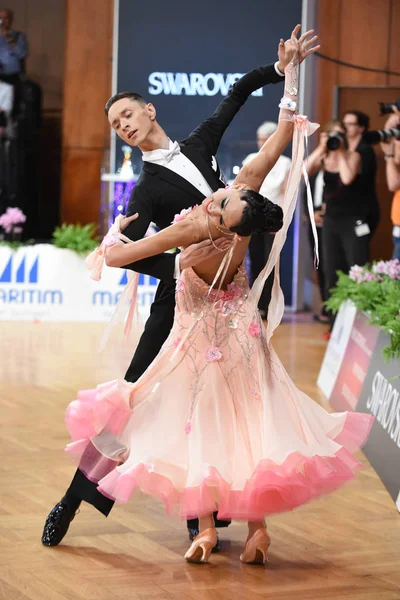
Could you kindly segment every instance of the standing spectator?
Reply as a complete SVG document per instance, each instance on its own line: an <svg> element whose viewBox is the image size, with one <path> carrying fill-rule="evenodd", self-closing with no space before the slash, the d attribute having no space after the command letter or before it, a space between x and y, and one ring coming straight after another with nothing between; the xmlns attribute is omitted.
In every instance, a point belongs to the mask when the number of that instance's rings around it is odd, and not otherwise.
<svg viewBox="0 0 400 600"><path fill-rule="evenodd" d="M13 86L14 90L14 96L13 117L16 117L19 111L20 100L21 96L21 76L25 71L25 60L28 54L28 45L25 34L23 32L12 29L13 13L10 9L0 8L0 80Z"/></svg>
<svg viewBox="0 0 400 600"><path fill-rule="evenodd" d="M21 32L12 29L13 13L10 9L0 8L0 71L2 78L6 77L10 78L14 77L24 71L24 62L28 52L28 46L25 34Z"/></svg>
<svg viewBox="0 0 400 600"><path fill-rule="evenodd" d="M39 132L41 112L41 89L35 82L29 80L25 74L25 61L28 54L28 43L24 33L13 28L13 12L6 8L0 8L0 82L12 85L14 95L13 106L7 129L7 141L3 145L0 154L0 203L18 207L27 215L27 225L24 229L25 238L38 237L39 223L44 223L47 218L47 207L39 219L39 209L40 195L38 175L40 154L39 149Z"/></svg>
<svg viewBox="0 0 400 600"><path fill-rule="evenodd" d="M370 206L365 199L365 183L362 172L360 151L350 150L343 125L335 122L331 128L330 135L335 134L337 143L336 149L329 149L327 144L329 135L325 132L321 133L319 146L309 157L307 168L310 175L319 170L324 169L324 180L323 203L324 204L322 250L325 274L326 297L329 297L329 290L336 285L338 269L347 273L353 264L363 265L369 261L369 250L370 228L366 217L371 214ZM333 322L333 315L329 314L332 326Z"/></svg>
<svg viewBox="0 0 400 600"><path fill-rule="evenodd" d="M368 130L370 120L368 115L360 111L354 110L344 112L343 123L346 133L346 137L350 151L355 151L360 155L361 161L361 171L358 183L364 195L364 200L368 209L366 213L365 218L370 230L371 237L378 226L380 213L376 187L377 160L374 150L370 145L363 143L362 138L363 134Z"/></svg>
<svg viewBox="0 0 400 600"><path fill-rule="evenodd" d="M13 102L13 88L10 84L0 81L0 215L4 212L8 202L10 185L10 143L8 139L9 135L8 127L9 123L9 117L12 110Z"/></svg>
<svg viewBox="0 0 400 600"><path fill-rule="evenodd" d="M386 178L388 187L391 192L395 192L392 202L391 213L391 217L393 225L393 233L392 231L394 249L393 252L393 259L400 259L400 140L395 140L393 137L389 143L382 143L381 145L386 163ZM385 124L384 129L400 128L400 111L393 105L393 114L390 115Z"/></svg>
<svg viewBox="0 0 400 600"><path fill-rule="evenodd" d="M287 156L281 155L275 165L265 179L260 189L260 193L265 197L277 204L281 204L285 191L291 164L291 161ZM250 268L250 284L252 285L266 263L273 244L274 237L272 234L256 233L252 235L249 246ZM274 276L273 271L265 284L263 292L260 298L258 308L263 319L267 318L268 306L271 298L271 294ZM257 132L257 143L259 150L277 128L277 123L267 121L258 127ZM243 161L243 167L255 157L258 153L251 153Z"/></svg>
<svg viewBox="0 0 400 600"><path fill-rule="evenodd" d="M324 197L325 177L323 156L321 160L321 143L316 152L311 155L307 165L307 170L310 177L310 184L312 192L314 215L318 240L318 246L320 250L319 257L319 263L317 273L318 284L322 305L320 313L313 316L314 320L321 323L326 324L331 323L331 316L327 311L324 305L329 296L325 272L325 267L323 247L323 232L324 216L326 208ZM304 192L305 220L308 225L308 234L312 258L314 255L314 238L308 213L307 204L307 191L304 187ZM322 130L326 135L336 131L344 134L344 128L343 123L339 120L330 120Z"/></svg>
<svg viewBox="0 0 400 600"><path fill-rule="evenodd" d="M391 213L391 217L393 224L392 236L393 240L393 254L392 258L400 260L400 182L399 187L395 193L392 202Z"/></svg>

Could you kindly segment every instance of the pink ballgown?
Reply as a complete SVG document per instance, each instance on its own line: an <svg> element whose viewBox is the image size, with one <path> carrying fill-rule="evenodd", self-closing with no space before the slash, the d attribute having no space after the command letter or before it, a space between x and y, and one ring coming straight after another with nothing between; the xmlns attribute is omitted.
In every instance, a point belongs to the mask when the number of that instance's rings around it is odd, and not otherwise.
<svg viewBox="0 0 400 600"><path fill-rule="evenodd" d="M240 267L232 283L223 290L212 289L190 269L186 269L177 282L175 317L173 327L158 356L137 382L112 381L82 392L67 408L66 423L73 442L66 449L80 457L80 467L90 480L97 481L100 492L120 502L127 502L135 489L159 498L169 514L177 514L183 519L197 517L217 511L219 518L258 520L269 514L291 510L312 499L331 492L352 478L361 465L354 454L366 440L372 424L372 416L350 412L330 414L295 386L273 349L270 338L283 313L283 299L276 274L268 324L265 328L257 310L257 300L264 281L274 266L279 273L279 256L293 212L303 156L300 150L308 124L301 120L295 139L294 172L286 198L284 227L276 236L270 259L255 286L250 291L244 267Z"/></svg>

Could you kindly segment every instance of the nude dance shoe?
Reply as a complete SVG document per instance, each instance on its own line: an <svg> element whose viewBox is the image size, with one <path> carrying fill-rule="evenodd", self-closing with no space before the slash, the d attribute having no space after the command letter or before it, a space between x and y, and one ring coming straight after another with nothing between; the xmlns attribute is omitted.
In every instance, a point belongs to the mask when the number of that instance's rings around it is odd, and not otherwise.
<svg viewBox="0 0 400 600"><path fill-rule="evenodd" d="M194 563L206 563L208 560L212 550L217 542L217 536L215 528L207 528L196 536L184 557L186 561Z"/></svg>
<svg viewBox="0 0 400 600"><path fill-rule="evenodd" d="M266 529L263 527L256 530L254 534L246 541L244 552L240 555L240 561L247 564L264 564L268 561L267 554L268 549L271 542Z"/></svg>

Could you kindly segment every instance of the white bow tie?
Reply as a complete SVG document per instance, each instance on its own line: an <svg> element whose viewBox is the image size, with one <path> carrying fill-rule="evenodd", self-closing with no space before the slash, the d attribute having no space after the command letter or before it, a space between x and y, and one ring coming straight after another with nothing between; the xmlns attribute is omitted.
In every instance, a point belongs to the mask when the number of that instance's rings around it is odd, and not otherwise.
<svg viewBox="0 0 400 600"><path fill-rule="evenodd" d="M164 157L167 162L170 162L172 158L176 155L180 154L181 150L178 142L176 140L168 150L161 150L162 153Z"/></svg>
<svg viewBox="0 0 400 600"><path fill-rule="evenodd" d="M167 149L158 148L158 149L152 151L144 152L142 156L142 161L148 161L156 163L161 162L165 162L169 163L173 157L181 153L181 150L178 142L176 140L174 143L170 142L171 146Z"/></svg>

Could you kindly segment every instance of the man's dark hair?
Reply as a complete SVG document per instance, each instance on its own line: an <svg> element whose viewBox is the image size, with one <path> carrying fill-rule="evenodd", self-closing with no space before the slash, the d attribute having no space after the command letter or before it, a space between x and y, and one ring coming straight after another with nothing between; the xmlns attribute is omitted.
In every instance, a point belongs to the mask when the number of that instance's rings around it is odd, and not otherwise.
<svg viewBox="0 0 400 600"><path fill-rule="evenodd" d="M358 125L364 127L365 131L369 130L370 117L365 113L361 111L355 110L347 110L344 114L344 116L351 114L356 116Z"/></svg>
<svg viewBox="0 0 400 600"><path fill-rule="evenodd" d="M244 237L250 236L252 233L277 232L283 226L283 212L280 206L272 202L260 194L252 190L245 190L241 192L240 199L246 202L241 221L238 225L229 229Z"/></svg>
<svg viewBox="0 0 400 600"><path fill-rule="evenodd" d="M112 105L116 102L122 99L127 98L133 101L137 102L143 106L147 104L144 98L140 95L136 93L132 92L121 92L112 96L107 102L105 106L105 114L108 116L109 111Z"/></svg>

